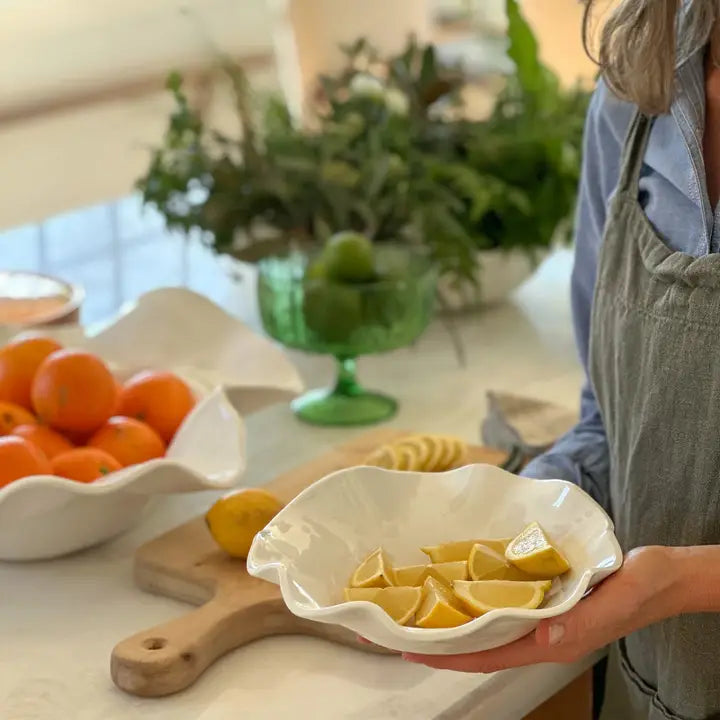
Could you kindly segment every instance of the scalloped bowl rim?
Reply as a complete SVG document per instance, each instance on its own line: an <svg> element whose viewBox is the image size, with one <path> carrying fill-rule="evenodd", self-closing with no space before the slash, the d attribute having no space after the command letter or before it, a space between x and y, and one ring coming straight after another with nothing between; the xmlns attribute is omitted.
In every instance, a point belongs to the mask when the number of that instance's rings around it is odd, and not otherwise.
<svg viewBox="0 0 720 720"><path fill-rule="evenodd" d="M14 493L26 491L34 487L54 488L79 496L101 496L127 489L146 477L151 472L159 468L166 469L174 469L194 479L200 489L224 489L234 486L243 469L242 461L237 469L227 470L228 479L213 480L199 473L180 461L163 457L136 464L111 473L100 481L85 483L54 475L36 475L20 478L0 488L0 504ZM242 418L230 402L223 387L219 387L200 398L193 412L204 404L217 399L230 414L238 431L243 425ZM117 478L112 477L122 473L123 477Z"/></svg>
<svg viewBox="0 0 720 720"><path fill-rule="evenodd" d="M614 533L614 523L605 510L592 498L574 483L558 479L537 479L514 475L494 466L482 464L475 464L440 473L430 473L399 471L361 465L336 471L315 482L300 493L283 509L269 525L280 519L284 511L308 496L316 493L325 485L350 472L369 469L380 474L402 476L407 481L412 476L450 476L467 472L470 467L488 467L503 473L515 482L528 485L543 484L555 485L584 496L586 501L592 503L605 519L603 530L607 535L614 557L614 562L610 565L595 566L585 569L577 581L571 594L561 603L552 607L531 610L515 608L495 609L458 627L430 629L403 626L396 623L379 605L366 601L353 601L317 607L311 607L296 603L292 596L290 574L286 565L281 562L256 563L253 559L255 548L263 544L265 531L261 531L255 538L247 560L247 570L250 575L279 585L283 599L290 610L300 617L343 625L343 619L357 611L381 625L398 640L407 639L423 642L451 641L474 633L501 618L538 621L563 614L576 605L589 589L594 576L602 572L607 576L619 570L623 561L622 549Z"/></svg>

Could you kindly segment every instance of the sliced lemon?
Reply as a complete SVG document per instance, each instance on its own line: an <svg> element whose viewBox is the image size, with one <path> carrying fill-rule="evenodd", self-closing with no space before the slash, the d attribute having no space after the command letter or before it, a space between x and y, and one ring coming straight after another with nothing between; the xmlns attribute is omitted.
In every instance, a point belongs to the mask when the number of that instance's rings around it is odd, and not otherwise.
<svg viewBox="0 0 720 720"><path fill-rule="evenodd" d="M392 567L383 549L378 548L365 559L357 568L353 574L350 582L350 586L356 588L381 588L393 585L393 572Z"/></svg>
<svg viewBox="0 0 720 720"><path fill-rule="evenodd" d="M504 576L497 579L501 579L511 581L532 581L538 579L528 574L511 564L509 563Z"/></svg>
<svg viewBox="0 0 720 720"><path fill-rule="evenodd" d="M413 619L422 601L422 589L418 587L388 587L380 590L371 601L380 606L391 618L401 625L406 625Z"/></svg>
<svg viewBox="0 0 720 720"><path fill-rule="evenodd" d="M549 581L536 581L526 582L495 580L485 581L454 581L453 588L455 595L472 615L479 616L492 610L506 608L537 609L543 601L545 592L550 586Z"/></svg>
<svg viewBox="0 0 720 720"><path fill-rule="evenodd" d="M454 443L453 452L450 461L449 468L455 468L461 467L467 463L468 448L467 444L461 440L455 439Z"/></svg>
<svg viewBox="0 0 720 720"><path fill-rule="evenodd" d="M549 579L561 575L570 569L568 561L559 549L552 544L541 527L537 522L533 522L524 529L508 546L505 552L506 559L520 570L536 578L544 578Z"/></svg>
<svg viewBox="0 0 720 720"><path fill-rule="evenodd" d="M423 582L427 577L431 577L445 585L450 589L454 580L467 580L469 576L468 573L468 564L464 561L453 561L455 562L436 563L426 566L423 578Z"/></svg>
<svg viewBox="0 0 720 720"><path fill-rule="evenodd" d="M422 603L416 613L415 624L422 628L447 628L459 626L471 620L470 616L463 610L460 604L450 591L442 583L429 576L425 581L422 591L423 597Z"/></svg>
<svg viewBox="0 0 720 720"><path fill-rule="evenodd" d="M415 565L411 566L405 566L394 568L394 575L395 583L400 586L418 586L422 585L425 572L429 565Z"/></svg>
<svg viewBox="0 0 720 720"><path fill-rule="evenodd" d="M431 445L427 440L427 436L412 436L403 439L397 443L398 447L410 447L414 453L415 461L413 469L419 471L426 470L428 461L432 451Z"/></svg>
<svg viewBox="0 0 720 720"><path fill-rule="evenodd" d="M464 443L457 438L445 436L441 436L439 439L442 449L442 453L439 457L437 470L441 471L445 471L455 467L455 463L460 457L463 451Z"/></svg>
<svg viewBox="0 0 720 720"><path fill-rule="evenodd" d="M459 541L444 543L434 546L428 546L420 548L422 552L429 556L433 563L453 562L462 560L467 561L474 545L479 544L483 545L500 554L504 554L510 539L475 539L471 540Z"/></svg>
<svg viewBox="0 0 720 720"><path fill-rule="evenodd" d="M504 555L499 553L483 544L477 543L471 549L467 564L470 578L475 581L485 580L508 579L507 574L512 565L505 559Z"/></svg>
<svg viewBox="0 0 720 720"><path fill-rule="evenodd" d="M365 459L364 464L369 466L380 467L386 469L396 469L399 461L395 448L391 445L383 445L374 451Z"/></svg>
<svg viewBox="0 0 720 720"><path fill-rule="evenodd" d="M344 588L344 602L361 601L373 601L382 588Z"/></svg>
<svg viewBox="0 0 720 720"><path fill-rule="evenodd" d="M428 472L439 472L442 468L442 461L445 451L445 445L443 439L438 436L429 435L424 437L424 440L429 449L425 466L425 470Z"/></svg>
<svg viewBox="0 0 720 720"><path fill-rule="evenodd" d="M416 448L410 445L400 444L393 447L397 458L397 462L396 469L403 471L415 471L420 469L420 465Z"/></svg>

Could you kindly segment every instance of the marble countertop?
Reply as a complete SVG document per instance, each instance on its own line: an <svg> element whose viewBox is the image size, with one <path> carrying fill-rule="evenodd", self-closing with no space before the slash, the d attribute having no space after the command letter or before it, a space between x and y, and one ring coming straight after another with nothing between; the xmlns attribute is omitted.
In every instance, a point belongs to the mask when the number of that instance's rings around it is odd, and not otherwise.
<svg viewBox="0 0 720 720"><path fill-rule="evenodd" d="M407 718L518 720L592 664L590 659L572 666L541 666L484 676L453 674L402 663L398 658L376 657L308 638L275 638L257 642L224 658L185 693L156 701L127 696L113 687L109 672L110 651L119 640L187 611L186 604L141 593L132 584L132 554L139 544L204 511L215 496L212 492L164 499L134 530L108 544L74 556L44 563L0 564L0 720L225 720L236 715L255 720L284 717L292 706L292 717L316 720ZM487 389L513 391L575 407L582 376L573 345L567 296L570 256L564 252L551 258L509 304L454 319L468 355L466 366L459 366L442 323L435 324L415 347L391 355L364 359L359 366L365 384L392 392L402 403L393 425L410 429L452 433L477 441ZM249 469L244 483L256 486L361 431L312 428L298 423L286 406L275 406L249 418ZM333 365L326 359L293 355L309 386L328 381ZM253 311L244 291L228 284L226 304L244 318Z"/></svg>

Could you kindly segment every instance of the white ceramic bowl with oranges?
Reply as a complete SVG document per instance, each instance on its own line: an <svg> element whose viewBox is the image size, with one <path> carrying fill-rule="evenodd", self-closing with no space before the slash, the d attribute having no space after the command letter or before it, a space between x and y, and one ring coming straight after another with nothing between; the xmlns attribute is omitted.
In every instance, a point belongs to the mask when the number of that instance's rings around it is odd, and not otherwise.
<svg viewBox="0 0 720 720"><path fill-rule="evenodd" d="M138 303L131 311L93 337L67 330L16 338L0 348L0 560L32 560L62 555L105 541L130 527L138 518L152 496L234 486L245 470L245 432L237 404L230 401L228 393L239 388L231 381L225 384L208 382L207 378L222 376L222 367L197 366L196 373L178 349L162 341L163 332L152 328L181 301L185 320L181 334L191 356L196 327L207 350L209 326L227 353L228 332L247 349L248 337L257 352L278 364L278 351L207 300L185 290L155 292ZM284 378L268 378L263 387L273 388L269 401L301 389L287 367ZM135 354L127 343L137 342ZM138 358L130 367L129 357Z"/></svg>

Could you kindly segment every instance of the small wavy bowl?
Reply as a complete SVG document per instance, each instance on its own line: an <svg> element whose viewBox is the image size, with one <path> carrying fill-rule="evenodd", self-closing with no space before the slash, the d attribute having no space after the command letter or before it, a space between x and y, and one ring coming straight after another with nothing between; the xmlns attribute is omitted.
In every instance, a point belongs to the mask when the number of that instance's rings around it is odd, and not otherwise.
<svg viewBox="0 0 720 720"><path fill-rule="evenodd" d="M431 654L455 654L481 651L507 644L531 632L543 618L557 616L570 610L591 587L615 572L622 565L622 554L609 516L590 496L573 484L557 480L541 481L519 477L492 466L474 465L440 474L398 472L366 467L345 469L315 483L287 505L255 539L246 564L251 575L278 584L287 607L296 615L311 620L342 626L381 646L398 651ZM531 521L538 521L567 555L572 567L557 585L543 607L536 610L496 609L462 626L448 629L427 629L399 626L376 605L366 602L341 603L342 591L355 567L375 548L383 546L396 566L428 562L418 547L456 540L513 536Z"/></svg>
<svg viewBox="0 0 720 720"><path fill-rule="evenodd" d="M120 381L141 369L173 370L187 381L199 401L176 434L165 457L123 469L88 485L53 476L33 476L16 481L0 489L0 560L21 561L53 558L96 545L130 529L141 517L152 499L166 494L229 488L237 484L246 467L245 428L242 416L274 402L291 399L303 389L294 367L279 349L202 296L175 288L155 291L144 296L103 329L87 333L79 327L43 328L40 334L53 336L66 346L88 349L104 358Z"/></svg>

